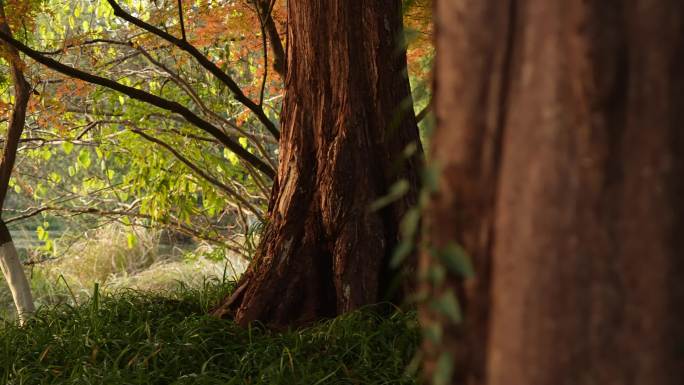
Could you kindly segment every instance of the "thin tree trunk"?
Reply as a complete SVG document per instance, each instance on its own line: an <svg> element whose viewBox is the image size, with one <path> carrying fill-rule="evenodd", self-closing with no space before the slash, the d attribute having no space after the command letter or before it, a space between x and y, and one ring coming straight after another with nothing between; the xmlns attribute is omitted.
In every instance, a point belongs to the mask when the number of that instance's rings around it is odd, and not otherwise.
<svg viewBox="0 0 684 385"><path fill-rule="evenodd" d="M35 308L29 283L25 274L23 266L18 257L16 248L9 232L4 222L0 220L0 268L11 292L15 305L20 323L24 324L35 311Z"/></svg>
<svg viewBox="0 0 684 385"><path fill-rule="evenodd" d="M5 44L6 55L9 62L12 81L14 88L14 104L8 127L5 145L0 162L0 268L8 284L14 300L20 322L22 325L35 310L29 284L20 261L10 233L1 217L5 198L9 187L9 183L16 156L18 144L24 128L27 107L31 91L30 86L23 76L22 65L17 50L9 45ZM11 36L11 31L5 17L3 0L0 0L0 30L6 34Z"/></svg>
<svg viewBox="0 0 684 385"><path fill-rule="evenodd" d="M278 176L270 204L269 221L254 263L250 267L234 297L215 312L223 315L230 306L241 324L259 320L273 327L305 324L323 317L337 315L380 300L390 284L388 260L399 239L398 224L406 210L415 203L418 183L418 171L422 156L415 117L411 109L410 89L406 73L406 58L402 43L402 19L400 1L297 0L289 2L288 71L283 111ZM370 209L371 204L386 194L393 182L406 180L407 193L391 205L376 211ZM402 155L408 145L417 149L409 158Z"/></svg>
<svg viewBox="0 0 684 385"><path fill-rule="evenodd" d="M443 338L425 341L427 376L440 375L439 357L452 359L452 383L498 385L681 384L684 377L684 201L684 3L676 0L605 1L597 0L580 2L556 0L498 1L439 0L436 10L437 57L435 107L437 126L430 159L441 167L440 187L427 212L427 233L436 251L456 240L469 252L475 266L474 280L451 273L443 282L422 283L434 299L449 289L458 295L466 318L457 326L429 305L422 308L421 319L425 325L442 325ZM426 273L443 264L427 252L421 259L421 269Z"/></svg>

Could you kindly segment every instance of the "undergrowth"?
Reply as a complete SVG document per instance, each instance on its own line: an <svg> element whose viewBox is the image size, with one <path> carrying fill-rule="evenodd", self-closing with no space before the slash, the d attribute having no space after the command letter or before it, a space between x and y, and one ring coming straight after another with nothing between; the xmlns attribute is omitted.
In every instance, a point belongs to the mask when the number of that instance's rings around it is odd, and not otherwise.
<svg viewBox="0 0 684 385"><path fill-rule="evenodd" d="M55 248L61 251L53 258L32 266L27 271L31 284L35 302L39 305L52 305L88 297L95 283L99 284L103 291L130 288L149 290L162 290L176 287L178 281L183 282L189 286L198 286L205 277L220 277L224 275L230 278L238 277L246 267L246 261L221 249L204 244L177 245L162 244L161 232L157 230L127 227L119 224L109 224L93 231L78 235L68 234L54 241ZM0 306L5 305L6 313L14 312L14 308L6 286L0 282ZM127 237L134 233L135 242L130 242ZM4 318L9 315L0 313Z"/></svg>
<svg viewBox="0 0 684 385"><path fill-rule="evenodd" d="M260 327L241 328L229 320L220 320L207 315L208 309L233 288L231 284L208 283L199 289L182 287L175 291L159 294L129 290L101 294L96 290L89 300L77 306L66 304L41 308L27 326L19 327L13 322L0 323L0 384L298 384L413 384L416 380L407 370L419 340L415 314L399 312L382 316L371 307L301 330L282 333L269 332Z"/></svg>

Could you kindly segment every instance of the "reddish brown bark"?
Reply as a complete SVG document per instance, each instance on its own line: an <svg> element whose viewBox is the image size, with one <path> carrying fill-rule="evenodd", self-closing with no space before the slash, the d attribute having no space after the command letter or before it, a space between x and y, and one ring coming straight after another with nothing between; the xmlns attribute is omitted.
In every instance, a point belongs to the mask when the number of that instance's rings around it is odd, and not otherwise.
<svg viewBox="0 0 684 385"><path fill-rule="evenodd" d="M23 64L19 56L19 52L15 48L8 44L3 43L0 48L6 51L4 54L6 59L10 64L10 72L12 83L14 87L14 104L9 122L5 144L0 161L0 215L3 207L4 202L9 186L9 182L14 164L19 141L25 125L25 121L28 103L31 93L31 87L25 78L22 69ZM3 0L0 0L0 32L11 36L12 33L5 17ZM6 242L0 235L0 242Z"/></svg>
<svg viewBox="0 0 684 385"><path fill-rule="evenodd" d="M273 191L268 224L257 255L231 302L238 322L244 324L257 319L273 327L305 324L323 317L336 315L379 300L388 284L387 260L398 241L398 224L405 211L415 202L421 153L416 122L410 107L410 90L405 70L406 58L401 43L402 21L399 1L298 0L289 2L288 49L288 71L282 119L278 181ZM386 194L390 185L400 179L407 179L410 191L397 202L382 210L370 211L370 204ZM417 145L419 150L407 160L401 154L409 144ZM217 313L227 311L224 305Z"/></svg>
<svg viewBox="0 0 684 385"><path fill-rule="evenodd" d="M6 196L9 188L9 183L16 158L19 141L25 126L26 115L31 92L31 87L24 77L23 64L16 49L8 44L2 44L0 48L9 64L12 83L14 90L14 103L8 125L5 143L0 160L0 268L12 294L20 322L24 323L35 310L29 284L18 256L10 233L2 217L2 213ZM12 32L5 15L3 0L0 0L0 32L10 36Z"/></svg>
<svg viewBox="0 0 684 385"><path fill-rule="evenodd" d="M435 108L437 125L431 159L442 166L439 190L428 209L427 228L431 243L438 248L454 240L465 246L474 261L477 279L465 280L451 273L443 286L424 284L433 296L447 290L456 290L466 313L464 323L448 326L440 343L426 343L428 376L434 373L436 359L445 351L453 354L456 371L451 383L501 385L680 384L684 376L684 258L684 126L684 3L675 0L607 1L489 1L441 0L436 9L437 53ZM420 312L423 323L447 322L428 305ZM423 272L438 263L427 253L420 259Z"/></svg>

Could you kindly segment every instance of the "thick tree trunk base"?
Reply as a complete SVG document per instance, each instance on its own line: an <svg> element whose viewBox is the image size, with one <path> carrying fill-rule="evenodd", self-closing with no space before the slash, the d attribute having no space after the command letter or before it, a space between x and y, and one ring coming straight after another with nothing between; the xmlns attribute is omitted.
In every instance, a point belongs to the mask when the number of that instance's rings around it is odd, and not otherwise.
<svg viewBox="0 0 684 385"><path fill-rule="evenodd" d="M288 70L282 116L279 170L269 210L269 221L254 261L245 275L236 294L215 311L218 316L232 312L239 323L244 324L257 320L275 328L303 325L322 318L334 316L387 298L385 293L390 284L389 259L400 239L399 224L406 211L416 203L422 154L406 70L406 58L402 43L401 1L362 1L332 0L323 2L304 0L289 3ZM372 210L371 205L386 194L396 181L403 181L406 193L382 209ZM406 156L406 148L412 146L414 151Z"/></svg>
<svg viewBox="0 0 684 385"><path fill-rule="evenodd" d="M308 215L304 223L298 222L281 223L279 228L271 227L262 241L261 258L254 263L243 277L237 290L231 299L214 313L220 316L231 310L236 319L243 324L256 320L267 323L270 328L280 329L290 326L302 326L323 318L333 317L367 304L379 302L385 282L380 277L390 272L385 267L388 255L385 245L382 221L377 213L360 215L351 222L344 225L332 243L317 218L321 215Z"/></svg>

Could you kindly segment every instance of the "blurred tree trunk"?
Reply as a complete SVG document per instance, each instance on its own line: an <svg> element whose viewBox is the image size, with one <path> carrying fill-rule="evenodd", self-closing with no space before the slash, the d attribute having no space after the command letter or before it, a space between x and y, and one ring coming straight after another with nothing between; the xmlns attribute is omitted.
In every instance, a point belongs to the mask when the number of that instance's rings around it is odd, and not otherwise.
<svg viewBox="0 0 684 385"><path fill-rule="evenodd" d="M434 251L421 256L421 271L432 274L460 257L451 241L463 246L473 262L476 276L467 280L453 268L444 279L425 280L422 287L432 296L420 312L426 330L442 329L442 336L425 339L426 374L441 376L447 383L500 385L681 384L684 379L684 113L684 2L677 0L608 1L515 0L438 0L435 12L437 45L435 112L438 126L432 140L431 161L440 167L439 188L427 209L426 232ZM448 322L438 301L448 291L457 294L464 319L458 324ZM443 376L452 369L450 380Z"/></svg>
<svg viewBox="0 0 684 385"><path fill-rule="evenodd" d="M415 117L411 108L411 100L402 35L401 1L296 0L289 2L288 55L285 101L283 106L278 175L270 204L269 220L256 257L234 295L214 312L220 315L232 309L241 325L256 319L273 327L305 324L323 317L334 316L380 300L390 283L388 261L398 242L400 221L407 209L415 203L418 183L418 171L422 156ZM386 194L390 186L402 179L407 192L400 199L380 210L370 210L371 204ZM404 157L404 150L413 145L413 155Z"/></svg>
<svg viewBox="0 0 684 385"><path fill-rule="evenodd" d="M31 290L12 238L10 233L1 216L4 203L9 187L9 182L15 161L18 144L24 128L27 108L31 92L30 86L24 77L22 69L23 64L16 49L4 43L0 48L4 57L9 64L12 84L14 88L14 103L4 143L4 147L0 161L0 268L12 294L20 322L24 323L29 316L35 311ZM0 30L11 37L11 30L5 17L3 0L0 0Z"/></svg>

